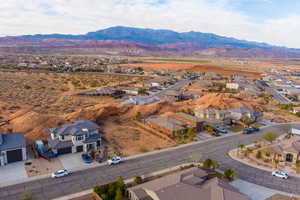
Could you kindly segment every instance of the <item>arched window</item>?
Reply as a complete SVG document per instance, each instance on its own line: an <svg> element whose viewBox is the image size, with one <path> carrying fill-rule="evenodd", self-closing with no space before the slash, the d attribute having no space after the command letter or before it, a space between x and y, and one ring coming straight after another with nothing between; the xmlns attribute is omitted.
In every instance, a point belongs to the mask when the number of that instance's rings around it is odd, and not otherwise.
<svg viewBox="0 0 300 200"><path fill-rule="evenodd" d="M291 154L286 154L286 161L288 162L292 162L293 160L293 155Z"/></svg>

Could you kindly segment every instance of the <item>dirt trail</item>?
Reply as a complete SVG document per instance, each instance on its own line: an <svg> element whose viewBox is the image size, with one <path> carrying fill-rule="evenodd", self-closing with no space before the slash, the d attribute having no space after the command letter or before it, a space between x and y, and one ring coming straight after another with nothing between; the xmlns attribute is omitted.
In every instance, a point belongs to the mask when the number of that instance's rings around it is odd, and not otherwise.
<svg viewBox="0 0 300 200"><path fill-rule="evenodd" d="M60 96L52 105L53 106L57 105L61 102L62 102L63 99L67 96L73 95L75 90L75 88L71 81L68 81L67 85L69 90L65 92L63 92Z"/></svg>

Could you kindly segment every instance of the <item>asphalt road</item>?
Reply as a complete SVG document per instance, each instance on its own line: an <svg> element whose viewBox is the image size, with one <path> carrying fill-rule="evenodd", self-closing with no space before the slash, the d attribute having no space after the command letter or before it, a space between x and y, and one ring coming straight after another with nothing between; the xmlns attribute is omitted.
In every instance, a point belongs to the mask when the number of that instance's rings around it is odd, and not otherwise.
<svg viewBox="0 0 300 200"><path fill-rule="evenodd" d="M113 166L103 166L73 173L71 176L57 179L46 178L29 182L0 188L0 199L7 200L19 199L24 193L29 192L37 199L50 199L78 192L95 187L93 186L111 181L122 175L125 179L132 178L139 175L148 174L156 171L186 163L191 161L190 158L192 152L201 152L203 159L210 158L218 160L221 165L221 170L228 168L233 168L238 174L241 179L260 185L290 193L300 194L300 178L291 177L289 180L283 180L271 176L270 172L260 170L231 159L228 155L228 151L235 148L240 144L249 144L258 139L266 132L275 132L279 134L285 133L290 129L290 125L279 125L268 127L257 133L249 135L237 135L220 138L177 148L148 155L127 161L119 165ZM300 123L296 126L300 127Z"/></svg>

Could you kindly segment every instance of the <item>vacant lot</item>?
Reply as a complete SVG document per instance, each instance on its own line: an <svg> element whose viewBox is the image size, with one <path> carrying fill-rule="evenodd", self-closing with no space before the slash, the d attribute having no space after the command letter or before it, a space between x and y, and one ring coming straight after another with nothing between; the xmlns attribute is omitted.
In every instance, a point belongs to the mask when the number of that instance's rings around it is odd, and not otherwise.
<svg viewBox="0 0 300 200"><path fill-rule="evenodd" d="M58 114L74 112L77 109L97 104L106 101L112 102L115 100L111 98L88 98L76 96L77 93L94 88L111 85L116 85L138 79L139 78L135 78L124 76L100 76L94 73L70 74L55 74L33 73L8 73L0 72L0 82L1 88L0 97L0 101L12 104L20 104L32 106L34 111L45 114L49 113Z"/></svg>

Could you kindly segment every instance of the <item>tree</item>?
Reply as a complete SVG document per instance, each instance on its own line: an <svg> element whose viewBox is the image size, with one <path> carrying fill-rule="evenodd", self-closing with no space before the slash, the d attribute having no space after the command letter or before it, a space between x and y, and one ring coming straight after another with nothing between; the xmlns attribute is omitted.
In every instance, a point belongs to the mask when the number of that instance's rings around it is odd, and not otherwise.
<svg viewBox="0 0 300 200"><path fill-rule="evenodd" d="M272 144L274 140L277 140L275 139L279 136L277 134L273 133L269 132L271 133L267 133L263 136L263 140L264 139L270 143Z"/></svg>
<svg viewBox="0 0 300 200"><path fill-rule="evenodd" d="M209 125L207 126L207 130L209 133L213 133L214 131L213 127Z"/></svg>
<svg viewBox="0 0 300 200"><path fill-rule="evenodd" d="M263 158L262 157L262 152L260 151L259 150L256 154L256 158L259 159Z"/></svg>
<svg viewBox="0 0 300 200"><path fill-rule="evenodd" d="M243 144L239 144L238 146L240 154L242 151L245 147L245 145Z"/></svg>
<svg viewBox="0 0 300 200"><path fill-rule="evenodd" d="M123 200L123 194L120 188L118 188L116 192L115 200Z"/></svg>
<svg viewBox="0 0 300 200"><path fill-rule="evenodd" d="M137 112L135 118L136 120L140 121L142 119L142 115L141 112Z"/></svg>
<svg viewBox="0 0 300 200"><path fill-rule="evenodd" d="M138 176L136 178L135 176L134 183L136 185L138 185L143 183L143 181L142 177Z"/></svg>
<svg viewBox="0 0 300 200"><path fill-rule="evenodd" d="M188 137L192 140L196 137L196 132L194 128L189 128L187 133Z"/></svg>
<svg viewBox="0 0 300 200"><path fill-rule="evenodd" d="M250 148L246 148L246 150L247 156L253 153L253 150Z"/></svg>
<svg viewBox="0 0 300 200"><path fill-rule="evenodd" d="M124 182L124 181L123 177L119 177L117 181L116 182L117 188L120 188L122 192L125 192L126 186Z"/></svg>
<svg viewBox="0 0 300 200"><path fill-rule="evenodd" d="M225 170L224 174L225 178L226 178L230 181L234 180L237 176L236 172L232 169L230 168L229 168Z"/></svg>
<svg viewBox="0 0 300 200"><path fill-rule="evenodd" d="M220 166L218 162L212 159L209 158L205 160L203 164L204 167L215 170L216 169L220 167L218 166Z"/></svg>
<svg viewBox="0 0 300 200"><path fill-rule="evenodd" d="M277 169L278 167L279 162L281 162L277 159L274 159L275 168Z"/></svg>

